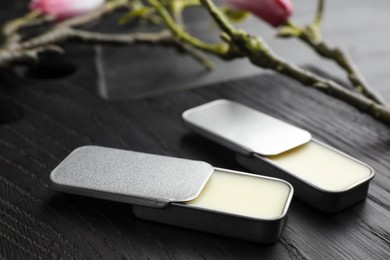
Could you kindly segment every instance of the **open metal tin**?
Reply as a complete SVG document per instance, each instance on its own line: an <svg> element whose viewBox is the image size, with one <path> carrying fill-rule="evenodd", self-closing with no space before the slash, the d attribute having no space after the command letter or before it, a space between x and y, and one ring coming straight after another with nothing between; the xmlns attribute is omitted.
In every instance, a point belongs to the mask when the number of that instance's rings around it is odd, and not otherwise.
<svg viewBox="0 0 390 260"><path fill-rule="evenodd" d="M85 146L77 149L70 154L51 172L50 179L55 190L86 196L128 203L132 204L134 215L140 218L187 228L233 237L266 244L276 242L280 236L286 220L288 210L293 194L293 187L285 181L274 178L217 168L203 162L108 148L95 146ZM253 191L253 195L247 191Z"/></svg>
<svg viewBox="0 0 390 260"><path fill-rule="evenodd" d="M295 196L318 210L329 213L338 212L365 198L369 187L369 181L375 176L372 168L364 163L311 137L310 133L241 104L227 100L217 100L185 111L182 116L185 125L192 130L237 152L236 157L237 162L254 173L280 178L289 182L294 186Z"/></svg>

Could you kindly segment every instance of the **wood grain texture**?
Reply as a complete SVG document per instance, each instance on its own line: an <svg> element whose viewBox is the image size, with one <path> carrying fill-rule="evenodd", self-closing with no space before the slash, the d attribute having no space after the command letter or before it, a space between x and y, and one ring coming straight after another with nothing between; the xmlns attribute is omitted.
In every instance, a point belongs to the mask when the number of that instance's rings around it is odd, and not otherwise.
<svg viewBox="0 0 390 260"><path fill-rule="evenodd" d="M7 86L16 81L13 87L1 88L1 98L11 101L14 107L22 112L22 117L15 121L0 125L0 237L0 254L7 259L87 258L108 259L119 258L142 259L199 259L210 258L235 259L239 258L292 259L385 259L390 256L390 223L389 218L390 164L387 159L390 155L390 130L350 107L309 89L305 89L282 77L271 74L206 87L199 89L176 92L138 100L118 102L103 101L92 87L94 83L87 73L77 73L70 79L59 81L42 81L20 80L9 74L0 79ZM297 200L293 201L288 221L280 242L270 246L263 246L247 242L135 219L129 205L57 193L49 187L49 173L72 149L85 144L93 144L159 154L204 160L216 166L241 170L229 151L192 133L183 127L179 116L184 110L218 98L228 98L243 103L311 131L314 136L372 165L377 173L370 187L368 199L336 215L325 215L313 210Z"/></svg>
<svg viewBox="0 0 390 260"><path fill-rule="evenodd" d="M390 259L390 129L346 105L275 74L265 74L250 78L211 85L202 88L158 94L158 84L155 92L141 99L110 101L102 99L99 94L94 49L86 46L67 45L67 58L77 66L77 72L63 79L37 80L21 77L22 70L0 72L0 259L261 259ZM50 187L49 176L52 169L69 153L78 146L92 144L207 161L215 166L243 170L234 161L234 154L222 147L192 133L182 125L180 115L184 110L218 98L232 99L311 131L315 137L371 165L377 173L371 184L367 200L335 215L328 215L317 212L299 201L293 200L288 220L280 241L268 247L244 241L135 219L130 205L58 193ZM361 52L360 61L372 81L384 94L389 93L384 87L389 80L386 64L390 51L382 39L387 38L378 32L372 43L374 47ZM333 27L331 37L340 41L361 40L360 31L363 25L368 30L375 28L384 18L369 23L366 16L362 22L347 21L345 26ZM366 0L359 8L352 8L347 12L360 16L362 5L369 14L384 10L385 2L378 0L379 7ZM26 1L5 1L5 6L19 14ZM351 7L345 2L340 2L339 14ZM131 89L131 78L118 82ZM2 10L4 20L13 14ZM138 67L126 63L130 70ZM299 48L293 57L301 56ZM352 37L344 37L347 30ZM334 19L329 24L337 24Z"/></svg>

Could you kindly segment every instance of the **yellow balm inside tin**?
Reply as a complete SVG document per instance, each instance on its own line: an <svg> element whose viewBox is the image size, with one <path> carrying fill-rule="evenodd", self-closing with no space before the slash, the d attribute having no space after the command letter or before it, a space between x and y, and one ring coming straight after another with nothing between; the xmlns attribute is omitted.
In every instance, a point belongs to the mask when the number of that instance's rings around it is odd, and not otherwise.
<svg viewBox="0 0 390 260"><path fill-rule="evenodd" d="M186 203L198 207L208 209L239 215L255 218L268 219L273 219L282 216L288 198L290 193L290 186L285 183L271 179L261 178L257 176L247 175L215 170L212 174L209 180L197 198Z"/></svg>

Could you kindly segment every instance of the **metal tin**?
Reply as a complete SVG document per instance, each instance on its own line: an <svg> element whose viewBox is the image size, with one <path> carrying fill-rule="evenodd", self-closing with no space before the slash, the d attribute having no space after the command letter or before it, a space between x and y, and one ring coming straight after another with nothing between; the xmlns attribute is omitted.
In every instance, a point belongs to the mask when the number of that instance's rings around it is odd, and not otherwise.
<svg viewBox="0 0 390 260"><path fill-rule="evenodd" d="M288 210L293 194L293 187L285 181L273 178L216 168L204 162L181 159L95 146L85 146L75 150L67 157L52 171L50 178L54 188L60 191L97 198L123 202L133 204L133 213L139 218L237 238L248 240L260 243L275 243L280 236L286 220ZM215 170L222 172L267 180L285 185L287 192L280 216L270 219L257 218L204 208L198 206L184 203L199 196Z"/></svg>
<svg viewBox="0 0 390 260"><path fill-rule="evenodd" d="M374 172L371 167L342 152L311 138L311 134L305 134L306 131L301 132L295 128L289 128L277 121L264 120L264 114L253 109L231 101L225 100L218 100L188 110L183 113L184 124L192 130L237 152L236 159L239 164L251 171L255 173L283 179L291 183L295 190L295 196L318 210L328 213L334 213L340 211L365 198L369 187L369 182L374 176ZM266 156L282 154L294 148L302 146L309 142L313 142L329 149L344 157L350 159L368 169L369 173L366 177L359 180L342 190L338 191L325 190L303 178L298 177L294 174L280 167ZM257 140L262 140L263 138L267 140L269 146L273 146L280 147L272 152L265 153L266 149L262 147L258 149L258 144L266 143ZM285 140L290 138L295 140L289 140L290 145L295 143L295 146L288 145L284 146L280 144L281 140ZM250 143L250 138L254 139L254 145ZM249 137L242 136L249 132ZM245 139L245 144L240 143ZM266 129L261 131L262 126ZM286 130L279 129L286 127Z"/></svg>
<svg viewBox="0 0 390 260"><path fill-rule="evenodd" d="M286 221L288 209L293 195L293 187L287 182L274 178L218 168L214 169L225 172L262 178L282 182L289 187L290 192L286 199L283 211L279 217L272 219L262 219L239 215L203 208L192 205L176 203L172 203L167 207L163 209L157 209L149 207L139 206L133 206L133 211L136 216L143 219L174 225L221 235L238 238L262 244L270 244L275 242L279 239Z"/></svg>
<svg viewBox="0 0 390 260"><path fill-rule="evenodd" d="M50 179L55 189L62 191L82 195L134 204L160 208L164 207L171 202L183 202L191 200L197 197L205 185L214 170L212 166L204 162L174 158L169 157L95 146L84 146L75 150L69 155L51 172Z"/></svg>
<svg viewBox="0 0 390 260"><path fill-rule="evenodd" d="M362 179L344 190L336 192L323 189L314 185L306 180L295 176L292 173L285 170L280 167L267 158L256 154L252 156L247 156L239 154L236 154L236 160L238 163L254 173L262 174L267 173L267 175L283 179L292 184L295 190L294 196L320 211L327 213L336 213L366 198L369 186L369 182L374 176L374 172L371 167L363 163L348 155L314 139L313 141L320 144L328 147L359 163L363 164L371 170L371 174L366 178Z"/></svg>
<svg viewBox="0 0 390 260"><path fill-rule="evenodd" d="M267 156L276 155L308 142L312 139L309 132L303 130L250 108L238 103L227 100L217 100L185 111L182 116L185 124L190 128L199 133L237 152L248 155L254 153Z"/></svg>

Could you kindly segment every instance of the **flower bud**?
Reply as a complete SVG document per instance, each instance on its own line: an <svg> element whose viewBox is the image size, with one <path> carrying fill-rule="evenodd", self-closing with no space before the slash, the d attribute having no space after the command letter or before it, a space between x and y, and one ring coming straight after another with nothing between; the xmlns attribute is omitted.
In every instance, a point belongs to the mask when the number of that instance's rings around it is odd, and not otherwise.
<svg viewBox="0 0 390 260"><path fill-rule="evenodd" d="M105 1L103 0L32 0L30 3L30 10L38 10L45 14L53 15L60 20L76 16L85 14L94 10L103 5Z"/></svg>
<svg viewBox="0 0 390 260"><path fill-rule="evenodd" d="M290 0L224 0L228 5L234 8L247 11L258 17L275 27L279 26L286 22L291 15L293 11L292 4Z"/></svg>

